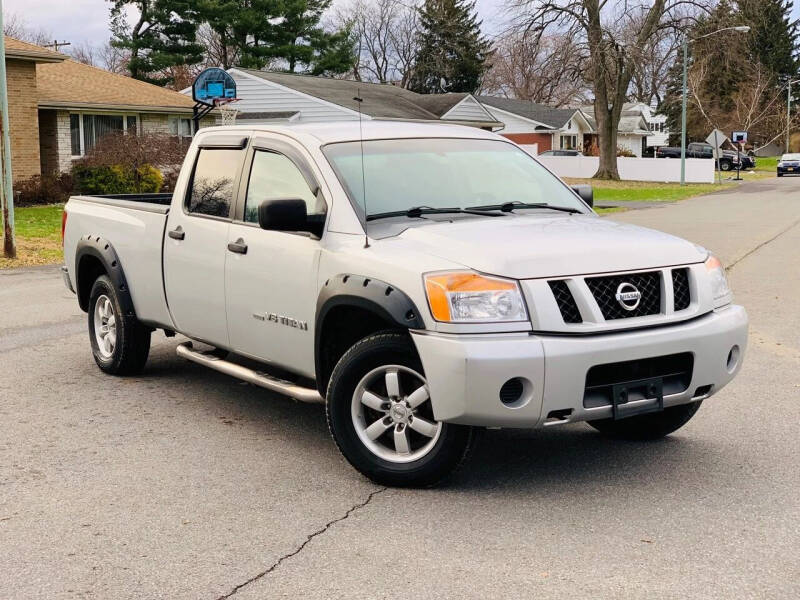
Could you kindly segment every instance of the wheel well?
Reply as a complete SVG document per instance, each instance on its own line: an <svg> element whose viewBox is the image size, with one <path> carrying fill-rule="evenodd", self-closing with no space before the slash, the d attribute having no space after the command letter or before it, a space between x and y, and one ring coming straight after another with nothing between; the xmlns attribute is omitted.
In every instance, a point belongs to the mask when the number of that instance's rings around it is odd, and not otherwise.
<svg viewBox="0 0 800 600"><path fill-rule="evenodd" d="M365 308L344 305L332 308L325 316L324 321L320 326L319 353L319 359L317 377L317 388L324 397L329 380L335 366L343 355L358 341L376 332L399 329L396 324Z"/></svg>
<svg viewBox="0 0 800 600"><path fill-rule="evenodd" d="M88 311L89 297L93 284L99 276L108 274L105 267L100 259L95 256L86 254L82 257L78 265L76 278L77 284L77 293L80 307L85 311Z"/></svg>

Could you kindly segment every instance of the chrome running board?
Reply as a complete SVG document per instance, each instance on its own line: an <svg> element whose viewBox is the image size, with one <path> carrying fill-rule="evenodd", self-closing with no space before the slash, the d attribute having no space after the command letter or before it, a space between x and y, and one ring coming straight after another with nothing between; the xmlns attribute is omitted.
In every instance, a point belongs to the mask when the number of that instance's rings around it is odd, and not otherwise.
<svg viewBox="0 0 800 600"><path fill-rule="evenodd" d="M323 399L317 390L300 386L273 376L224 360L210 352L201 352L194 349L190 341L177 346L177 355L194 362L244 381L296 399L306 403L325 403Z"/></svg>

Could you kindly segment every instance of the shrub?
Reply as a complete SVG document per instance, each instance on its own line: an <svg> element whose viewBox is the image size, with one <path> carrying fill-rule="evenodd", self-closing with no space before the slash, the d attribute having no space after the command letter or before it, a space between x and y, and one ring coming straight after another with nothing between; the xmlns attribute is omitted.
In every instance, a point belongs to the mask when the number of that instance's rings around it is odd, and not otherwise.
<svg viewBox="0 0 800 600"><path fill-rule="evenodd" d="M27 180L16 182L14 186L15 206L29 206L62 203L67 201L73 190L73 179L70 173L54 173L40 176L36 175Z"/></svg>
<svg viewBox="0 0 800 600"><path fill-rule="evenodd" d="M636 157L636 155L630 150L626 148L619 146L617 148L617 157Z"/></svg>
<svg viewBox="0 0 800 600"><path fill-rule="evenodd" d="M158 193L163 185L163 177L160 171L151 165L144 164L135 168L125 165L95 166L78 163L73 168L73 175L77 191L82 194L116 194L139 193Z"/></svg>

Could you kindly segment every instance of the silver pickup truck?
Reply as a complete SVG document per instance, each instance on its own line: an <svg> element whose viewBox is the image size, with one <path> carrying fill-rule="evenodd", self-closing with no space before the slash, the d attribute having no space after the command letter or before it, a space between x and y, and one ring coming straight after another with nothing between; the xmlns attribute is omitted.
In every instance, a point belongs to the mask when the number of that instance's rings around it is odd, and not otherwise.
<svg viewBox="0 0 800 600"><path fill-rule="evenodd" d="M366 476L387 485L433 485L459 465L472 445L476 427L538 428L584 421L606 435L647 440L667 435L687 423L707 397L721 390L740 370L747 340L747 315L733 300L721 263L705 249L667 234L601 219L593 211L591 189L566 185L516 145L490 132L448 125L367 122L335 124L209 128L196 134L172 195L137 197L73 197L66 206L64 279L88 317L89 338L96 365L109 374L138 374L145 366L153 330L190 338L176 347L181 357L306 402L324 402L333 439L349 462Z"/></svg>

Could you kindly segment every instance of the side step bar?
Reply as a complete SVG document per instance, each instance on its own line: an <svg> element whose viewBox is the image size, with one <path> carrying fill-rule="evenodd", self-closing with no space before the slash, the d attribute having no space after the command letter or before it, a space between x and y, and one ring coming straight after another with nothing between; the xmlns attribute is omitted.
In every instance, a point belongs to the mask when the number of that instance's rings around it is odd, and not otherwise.
<svg viewBox="0 0 800 600"><path fill-rule="evenodd" d="M306 403L325 403L323 399L317 390L300 386L290 382L242 366L222 359L208 352L201 352L194 349L190 341L177 346L177 355L207 367L247 382L296 399Z"/></svg>

